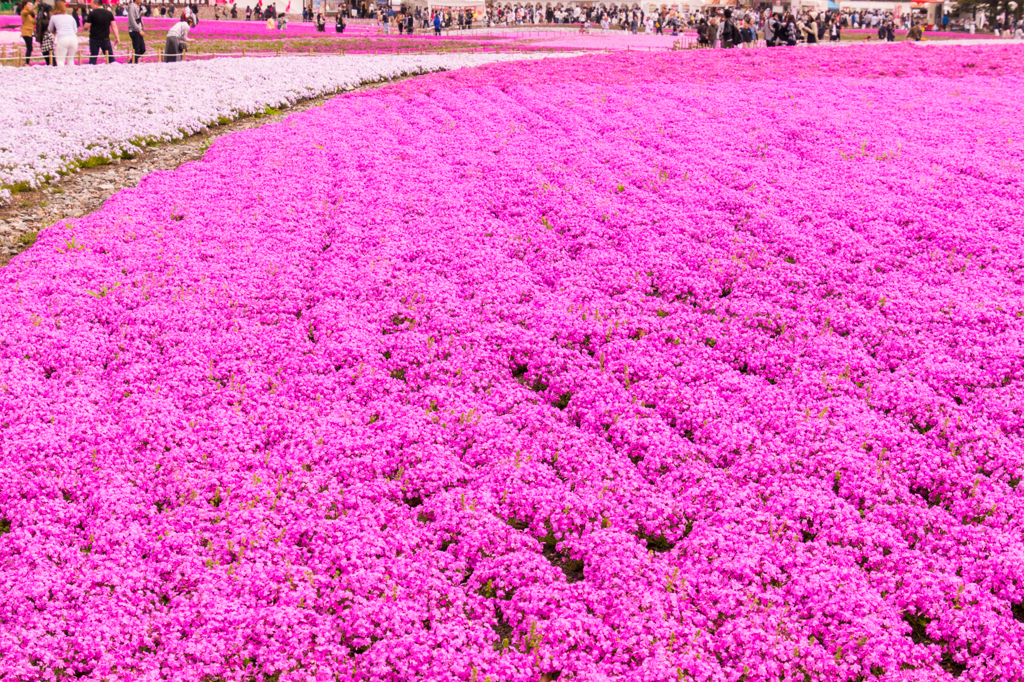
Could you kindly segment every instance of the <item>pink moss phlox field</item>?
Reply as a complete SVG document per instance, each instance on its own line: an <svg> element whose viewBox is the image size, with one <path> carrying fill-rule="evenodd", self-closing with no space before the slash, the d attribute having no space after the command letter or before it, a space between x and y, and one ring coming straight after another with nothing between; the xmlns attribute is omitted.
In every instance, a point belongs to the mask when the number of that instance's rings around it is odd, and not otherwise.
<svg viewBox="0 0 1024 682"><path fill-rule="evenodd" d="M622 85L684 81L699 83L830 78L842 76L860 79L922 77L960 78L974 76L1020 75L1020 62L1024 57L1024 44L963 46L919 45L911 43L894 44L854 45L838 48L791 48L719 50L702 50L685 53L617 54L604 58L616 67L598 71L573 70L554 63L537 65L523 72L520 77L524 85L556 84L570 82L610 85ZM429 92L437 86L450 88L458 84L471 87L503 85L503 73L489 69L471 69L459 73L414 79L399 85L403 92Z"/></svg>
<svg viewBox="0 0 1024 682"><path fill-rule="evenodd" d="M150 176L84 219L54 225L0 273L0 658L7 679L411 680L535 681L552 672L567 680L1013 680L1024 674L1024 454L1022 404L1024 310L1023 61L1011 49L849 49L722 56L710 76L706 56L607 56L484 67L341 97L275 124L219 138L200 161ZM736 82L741 63L774 79Z"/></svg>

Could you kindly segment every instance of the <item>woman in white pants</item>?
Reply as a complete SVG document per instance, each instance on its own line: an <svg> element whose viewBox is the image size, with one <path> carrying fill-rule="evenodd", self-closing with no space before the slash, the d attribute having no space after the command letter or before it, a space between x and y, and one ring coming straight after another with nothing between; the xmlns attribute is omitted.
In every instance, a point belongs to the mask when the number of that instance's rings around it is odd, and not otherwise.
<svg viewBox="0 0 1024 682"><path fill-rule="evenodd" d="M55 33L54 50L56 65L62 67L68 64L68 58L73 66L78 47L78 40L77 36L78 26L74 18L67 14L66 3L62 0L57 1L48 24L48 31Z"/></svg>

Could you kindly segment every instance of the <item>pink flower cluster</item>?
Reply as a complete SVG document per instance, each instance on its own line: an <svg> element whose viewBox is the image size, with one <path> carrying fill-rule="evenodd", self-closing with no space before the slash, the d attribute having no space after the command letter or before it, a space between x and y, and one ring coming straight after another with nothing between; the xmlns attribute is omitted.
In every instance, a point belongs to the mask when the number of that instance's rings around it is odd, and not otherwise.
<svg viewBox="0 0 1024 682"><path fill-rule="evenodd" d="M1024 675L1024 422L1024 305L1023 62L1020 48L897 48L648 56L618 54L500 66L423 78L332 101L276 124L221 137L200 160L116 194L96 215L55 225L0 273L0 658L7 679L314 680L714 680L1013 680Z"/></svg>

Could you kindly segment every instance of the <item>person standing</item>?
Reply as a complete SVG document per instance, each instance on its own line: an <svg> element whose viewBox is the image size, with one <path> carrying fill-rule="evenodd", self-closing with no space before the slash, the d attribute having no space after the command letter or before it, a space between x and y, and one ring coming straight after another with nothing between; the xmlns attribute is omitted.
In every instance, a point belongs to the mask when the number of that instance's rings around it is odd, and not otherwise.
<svg viewBox="0 0 1024 682"><path fill-rule="evenodd" d="M794 47L797 45L798 35L797 23L792 14L787 14L785 21L785 27L786 45L790 47Z"/></svg>
<svg viewBox="0 0 1024 682"><path fill-rule="evenodd" d="M48 23L48 30L55 35L55 66L62 67L67 65L69 58L74 65L74 58L78 48L78 24L73 17L67 14L66 3L62 0L58 0Z"/></svg>
<svg viewBox="0 0 1024 682"><path fill-rule="evenodd" d="M776 39L776 22L774 17L769 17L764 24L764 34L767 47L774 47Z"/></svg>
<svg viewBox="0 0 1024 682"><path fill-rule="evenodd" d="M110 32L112 27L115 37L114 44L119 45L120 41L118 29L114 19L114 15L108 10L102 7L101 0L92 0L92 8L83 25L83 29L89 29L90 64L94 66L97 62L97 56L100 52L107 54L107 63L114 62L110 37Z"/></svg>
<svg viewBox="0 0 1024 682"><path fill-rule="evenodd" d="M811 16L810 24L806 24L805 32L806 44L811 45L818 44L819 40L817 20L815 16Z"/></svg>
<svg viewBox="0 0 1024 682"><path fill-rule="evenodd" d="M33 43L33 39L36 28L36 18L35 7L32 0L26 0L22 6L19 13L22 21L21 34L26 47L25 56L27 63L32 63L28 60L32 57Z"/></svg>
<svg viewBox="0 0 1024 682"><path fill-rule="evenodd" d="M441 19L439 13L434 15L433 23L435 36L441 36Z"/></svg>
<svg viewBox="0 0 1024 682"><path fill-rule="evenodd" d="M128 7L128 29L133 51L132 63L137 64L141 56L145 54L146 50L142 20L142 14L141 0L133 0Z"/></svg>
<svg viewBox="0 0 1024 682"><path fill-rule="evenodd" d="M740 31L740 33L744 47L751 47L755 38L755 31L752 22L749 18L744 21L743 27Z"/></svg>
<svg viewBox="0 0 1024 682"><path fill-rule="evenodd" d="M183 48L187 45L188 39L188 32L191 25L183 12L179 21L168 30L165 43L165 49L164 62L175 62L180 61L183 53Z"/></svg>
<svg viewBox="0 0 1024 682"><path fill-rule="evenodd" d="M51 17L51 9L49 5L42 1L38 8L35 37L38 43L46 65L55 66L55 62L53 58L54 46L54 37L49 28L49 21Z"/></svg>
<svg viewBox="0 0 1024 682"><path fill-rule="evenodd" d="M719 40L723 49L730 49L743 42L732 19L732 13L730 9L724 9L724 18L719 27Z"/></svg>

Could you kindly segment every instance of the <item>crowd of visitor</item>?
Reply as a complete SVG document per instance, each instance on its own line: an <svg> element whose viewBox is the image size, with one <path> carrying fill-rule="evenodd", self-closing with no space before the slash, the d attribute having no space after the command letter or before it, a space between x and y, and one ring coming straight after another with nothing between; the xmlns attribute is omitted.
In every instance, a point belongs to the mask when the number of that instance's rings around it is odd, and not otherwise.
<svg viewBox="0 0 1024 682"><path fill-rule="evenodd" d="M727 47L763 42L769 46L839 42L844 29L869 29L882 41L895 41L897 31L905 31L911 40L921 40L925 34L922 22L905 13L900 17L881 10L781 12L714 8L690 12L664 9L651 14L639 9L574 6L570 8L554 7L492 6L483 11L417 8L396 8L374 9L364 3L352 8L352 16L374 19L381 33L410 33L418 29L439 34L444 30L463 30L475 27L516 27L569 24L578 25L581 32L622 30L635 34L677 35L683 32L697 32L699 45ZM1012 16L999 16L991 25L997 35L1024 38L1024 20L1014 23ZM934 29L949 28L950 16L946 14ZM304 21L314 21L311 12L303 17ZM967 31L968 25L958 25L960 29Z"/></svg>
<svg viewBox="0 0 1024 682"><path fill-rule="evenodd" d="M143 18L153 16L151 5L134 0L111 11L104 5L103 0L92 0L88 11L80 15L76 6L69 12L65 0L57 0L53 5L33 0L24 0L15 10L21 16L21 35L25 44L25 57L31 65L35 45L38 44L42 59L41 64L59 67L73 64L79 48L79 31L88 32L89 63L95 65L99 59L111 64L114 60L113 48L121 44L121 37L115 17L127 15L128 36L132 46L130 61L135 64L147 52ZM177 20L166 32L163 60L169 62L180 61L188 42L188 31L198 23L198 5L184 5ZM161 16L173 16L174 7L161 7Z"/></svg>
<svg viewBox="0 0 1024 682"><path fill-rule="evenodd" d="M372 9L363 3L352 10L352 15L375 19L382 33L412 34L417 29L440 35L443 30L469 30L475 26L500 27L546 24L579 24L581 32L590 32L592 25L604 31L620 30L636 33L679 35L682 31L696 32L699 46L728 48L754 45L763 40L768 47L840 41L843 29L870 29L882 41L894 42L898 30L906 31L909 40L921 40L924 34L922 25L907 15L895 16L890 12L873 11L780 13L771 11L716 9L690 11L662 10L649 14L640 9L593 7L552 8L492 6L484 11L392 8ZM159 16L179 18L167 32L163 61L180 61L188 43L188 31L199 22L199 3L185 4L179 9L174 5L159 5L155 12L151 1L131 0L117 4L112 12L99 0L92 0L89 11L80 15L76 6L69 13L64 0L59 0L53 5L33 0L24 0L14 9L21 17L21 35L25 44L25 57L31 59L36 44L46 65L64 66L77 54L79 29L88 31L89 63L96 64L100 55L113 62L113 47L121 43L114 15L127 15L133 63L146 52L143 22L146 17ZM288 17L271 3L265 8L262 0L245 9L245 20L267 21L267 29L285 29ZM1024 39L1024 18L1015 22L1010 14L996 17L991 24L996 35ZM302 21L313 22L318 32L326 31L326 16L303 7ZM237 5L214 7L214 18L238 17ZM343 12L335 15L335 32L342 33L346 26ZM949 15L942 15L941 27L948 27Z"/></svg>
<svg viewBox="0 0 1024 682"><path fill-rule="evenodd" d="M892 12L879 10L778 12L770 10L753 10L712 8L689 11L662 9L655 13L647 13L637 8L582 7L578 5L571 8L542 8L526 6L489 7L481 22L487 26L507 27L546 24L579 24L582 30L599 27L602 31L623 30L633 33L676 34L685 31L696 31L701 44L713 45L734 28L741 37L726 42L734 44L763 40L769 45L805 43L810 44L840 40L843 29L871 29L883 41L895 40L896 31L907 31L910 38L919 40L923 35L923 23L909 14L894 16ZM1024 37L1024 19L1015 22L1011 14L997 16L990 24L995 34L1007 37ZM950 15L944 14L935 29L950 29ZM974 29L969 21L956 27L963 30Z"/></svg>

